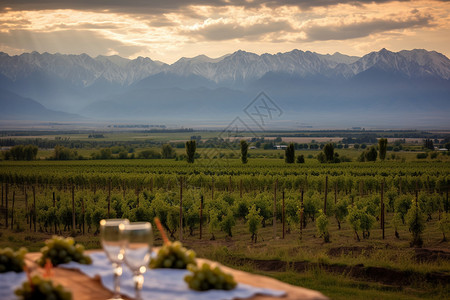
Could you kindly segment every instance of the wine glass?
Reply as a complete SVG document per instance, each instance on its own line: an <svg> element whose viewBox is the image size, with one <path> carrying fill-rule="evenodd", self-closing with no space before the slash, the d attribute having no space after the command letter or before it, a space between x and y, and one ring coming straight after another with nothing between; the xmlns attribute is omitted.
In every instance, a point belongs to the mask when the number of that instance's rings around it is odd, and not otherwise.
<svg viewBox="0 0 450 300"><path fill-rule="evenodd" d="M109 260L111 261L114 268L114 292L113 297L108 300L123 300L120 294L120 277L122 274L122 265L124 256L123 249L123 245L124 241L119 229L119 225L129 223L128 219L105 219L100 221L100 237L102 246Z"/></svg>
<svg viewBox="0 0 450 300"><path fill-rule="evenodd" d="M143 285L144 279L143 275L146 271L150 261L152 242L153 244L152 225L148 222L134 222L126 224L120 224L120 230L124 240L124 261L133 273L133 277L136 295L135 299L141 300L141 290Z"/></svg>

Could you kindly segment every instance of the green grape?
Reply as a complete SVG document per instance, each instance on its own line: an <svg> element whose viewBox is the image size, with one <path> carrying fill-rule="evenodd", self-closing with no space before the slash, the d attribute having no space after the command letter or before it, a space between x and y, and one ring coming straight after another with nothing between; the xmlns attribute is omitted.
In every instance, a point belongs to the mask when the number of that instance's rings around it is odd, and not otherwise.
<svg viewBox="0 0 450 300"><path fill-rule="evenodd" d="M196 264L195 256L197 256L193 250L187 250L180 242L176 241L176 242L166 245L162 246L159 251L157 257L151 260L150 265L151 268L166 268L185 269L191 264Z"/></svg>
<svg viewBox="0 0 450 300"><path fill-rule="evenodd" d="M18 251L14 252L12 249L7 247L8 248L0 249L0 273L3 273L13 271L17 273L23 272L23 268L25 264L24 260L25 256L28 251L27 249L22 247Z"/></svg>
<svg viewBox="0 0 450 300"><path fill-rule="evenodd" d="M47 279L43 279L36 275L31 278L31 285L29 281L25 281L19 289L15 290L15 294L21 299L26 300L48 299L59 300L71 300L72 296L71 292L67 290L59 284L55 286L52 281Z"/></svg>
<svg viewBox="0 0 450 300"><path fill-rule="evenodd" d="M191 265L187 268L193 273L186 275L184 279L185 281L191 289L199 291L203 291L213 289L217 289L230 290L236 287L237 284L231 274L227 274L222 271L218 266L211 270L210 264L204 263L201 268Z"/></svg>
<svg viewBox="0 0 450 300"><path fill-rule="evenodd" d="M46 245L41 250L42 255L38 262L39 266L44 266L47 259L50 259L51 263L55 266L73 261L83 264L90 264L93 262L89 256L84 255L84 247L79 244L75 244L74 239L70 237L66 238L57 236L53 236L52 239L46 240Z"/></svg>

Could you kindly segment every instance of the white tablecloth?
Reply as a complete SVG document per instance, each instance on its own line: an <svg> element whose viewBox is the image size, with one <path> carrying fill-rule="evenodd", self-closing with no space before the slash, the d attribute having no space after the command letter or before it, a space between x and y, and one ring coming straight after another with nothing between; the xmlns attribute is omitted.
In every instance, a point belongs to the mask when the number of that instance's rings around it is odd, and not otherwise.
<svg viewBox="0 0 450 300"><path fill-rule="evenodd" d="M184 280L184 276L190 272L186 270L166 269L150 269L144 275L144 285L141 293L143 299L174 300L208 300L212 299L221 300L229 300L237 298L249 298L257 294L279 297L284 296L286 292L250 286L238 283L235 289L230 291L218 290L201 291L192 291ZM88 276L92 278L100 276L102 285L109 290L113 292L113 268L103 251L90 254L93 261L92 265L82 265L74 262L58 266L69 269L76 269ZM124 265L123 274L121 277L121 293L127 297L134 298L135 294L131 271Z"/></svg>

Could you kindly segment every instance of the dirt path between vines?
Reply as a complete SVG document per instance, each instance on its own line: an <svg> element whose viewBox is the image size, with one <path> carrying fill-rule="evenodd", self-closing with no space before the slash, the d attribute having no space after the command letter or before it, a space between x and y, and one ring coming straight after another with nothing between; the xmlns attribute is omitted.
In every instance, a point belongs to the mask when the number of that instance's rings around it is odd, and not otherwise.
<svg viewBox="0 0 450 300"><path fill-rule="evenodd" d="M232 261L236 265L250 265L256 270L268 272L282 272L289 271L304 272L315 268L319 268L328 272L337 274L341 274L359 279L381 283L386 285L401 286L410 285L422 281L429 283L447 285L450 283L450 274L442 272L433 272L424 274L412 271L405 271L379 267L368 267L361 264L350 266L338 264L332 264L316 263L304 261L290 262L275 260L262 260L246 258L237 258ZM440 250L424 249L416 249L416 259L419 261L432 261L438 258L446 259L450 259L450 252Z"/></svg>

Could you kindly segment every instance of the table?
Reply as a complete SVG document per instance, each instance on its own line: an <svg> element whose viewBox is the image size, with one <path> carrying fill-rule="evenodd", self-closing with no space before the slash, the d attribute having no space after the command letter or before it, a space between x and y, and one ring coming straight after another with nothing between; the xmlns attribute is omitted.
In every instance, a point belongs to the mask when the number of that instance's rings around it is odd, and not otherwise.
<svg viewBox="0 0 450 300"><path fill-rule="evenodd" d="M258 295L247 299L252 300L274 300L278 299L282 300L313 299L321 300L327 298L319 292L312 290L287 284L272 278L253 274L233 269L205 259L197 259L200 265L205 262L219 266L226 272L232 274L237 282L248 284L253 286L285 291L287 295L282 298ZM60 268L54 268L52 280L56 283L58 283L71 290L74 300L104 300L111 297L113 294L102 286L99 279L91 279L80 272L75 270L71 270ZM40 257L41 253L28 253L26 256L26 263L32 272L42 274L43 270L39 268L35 262ZM100 250L91 250L85 252L88 254L93 251L102 251Z"/></svg>

